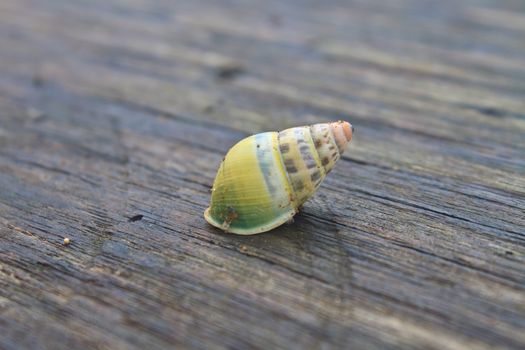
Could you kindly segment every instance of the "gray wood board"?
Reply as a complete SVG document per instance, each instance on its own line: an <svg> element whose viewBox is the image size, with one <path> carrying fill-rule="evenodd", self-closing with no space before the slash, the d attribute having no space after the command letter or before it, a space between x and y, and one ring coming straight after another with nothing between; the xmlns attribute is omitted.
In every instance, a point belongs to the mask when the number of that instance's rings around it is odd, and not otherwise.
<svg viewBox="0 0 525 350"><path fill-rule="evenodd" d="M169 1L127 0L51 1L5 0L0 3L0 349L125 348L277 349L356 348L403 348L446 349L525 348L525 3L520 1L244 1ZM339 119L349 120L356 128L355 138L341 161L293 223L264 234L246 237L222 233L208 225L202 217L218 165L230 146L249 134ZM70 237L72 244L63 246L63 238Z"/></svg>

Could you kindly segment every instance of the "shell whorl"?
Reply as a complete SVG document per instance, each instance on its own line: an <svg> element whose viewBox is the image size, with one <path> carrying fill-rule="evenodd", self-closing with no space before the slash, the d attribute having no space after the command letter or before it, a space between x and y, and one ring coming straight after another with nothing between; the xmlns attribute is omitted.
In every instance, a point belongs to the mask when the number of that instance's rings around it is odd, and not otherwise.
<svg viewBox="0 0 525 350"><path fill-rule="evenodd" d="M307 127L297 127L285 130L279 133L278 137L280 150L282 158L292 190L293 196L292 200L297 207L304 203L316 190L341 156L352 137L352 126L347 122L341 122L317 124Z"/></svg>

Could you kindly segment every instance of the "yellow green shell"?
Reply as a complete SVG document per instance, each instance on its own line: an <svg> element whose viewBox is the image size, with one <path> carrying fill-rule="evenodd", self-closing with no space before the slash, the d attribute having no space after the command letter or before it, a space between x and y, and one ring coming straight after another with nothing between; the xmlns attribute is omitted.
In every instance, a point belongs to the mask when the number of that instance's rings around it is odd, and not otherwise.
<svg viewBox="0 0 525 350"><path fill-rule="evenodd" d="M205 211L205 218L210 224L228 232L247 235L268 231L288 221L298 212L298 208L314 193L345 149L352 136L352 127L347 121L292 128L281 132L269 132L257 134L244 139L231 148L222 162L213 185L210 207Z"/></svg>

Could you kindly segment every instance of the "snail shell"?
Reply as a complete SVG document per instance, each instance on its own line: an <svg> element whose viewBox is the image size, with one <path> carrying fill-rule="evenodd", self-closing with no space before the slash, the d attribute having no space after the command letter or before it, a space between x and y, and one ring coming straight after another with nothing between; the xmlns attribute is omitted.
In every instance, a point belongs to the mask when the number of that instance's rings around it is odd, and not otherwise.
<svg viewBox="0 0 525 350"><path fill-rule="evenodd" d="M257 134L244 139L231 148L222 162L213 185L210 207L206 210L204 216L208 223L225 231L238 234L247 235L268 231L292 219L302 204L313 195L325 177L331 170L344 151L353 134L353 127L347 122L340 122L318 124L292 128L279 132L269 132Z"/></svg>

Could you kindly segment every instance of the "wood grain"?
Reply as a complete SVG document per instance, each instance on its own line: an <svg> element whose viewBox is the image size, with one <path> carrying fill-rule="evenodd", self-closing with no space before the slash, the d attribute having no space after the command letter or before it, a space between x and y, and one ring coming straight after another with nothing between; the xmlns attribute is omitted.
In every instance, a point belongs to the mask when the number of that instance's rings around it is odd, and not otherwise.
<svg viewBox="0 0 525 350"><path fill-rule="evenodd" d="M0 349L138 348L257 349L401 348L410 349L525 348L525 36L525 3L516 0L416 1L176 1L123 0L55 1L3 0L0 7ZM224 234L207 225L202 216L216 170L225 152L238 140L253 133L339 119L351 121L357 132L347 153L294 223L269 233L247 237Z"/></svg>

